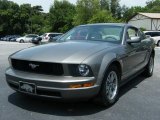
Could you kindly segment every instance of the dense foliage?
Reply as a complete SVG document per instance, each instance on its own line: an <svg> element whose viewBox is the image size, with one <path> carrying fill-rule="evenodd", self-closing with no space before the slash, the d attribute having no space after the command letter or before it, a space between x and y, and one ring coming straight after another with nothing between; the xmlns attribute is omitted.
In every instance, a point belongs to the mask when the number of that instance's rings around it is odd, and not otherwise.
<svg viewBox="0 0 160 120"><path fill-rule="evenodd" d="M56 31L54 32L58 31L62 32L67 31L67 30L72 28L74 26L72 25L74 14L75 16L75 5L72 4L67 1L66 0L62 1L55 0L54 3L54 4L55 5L51 6L49 14L50 18L49 16L49 20L51 27L51 31Z"/></svg>
<svg viewBox="0 0 160 120"><path fill-rule="evenodd" d="M41 34L45 32L65 32L67 31L76 25L83 24L91 23L108 22L125 22L134 15L138 12L160 12L160 0L154 0L148 1L144 7L137 6L129 8L126 6L120 6L119 1L121 0L77 0L77 4L76 5L72 4L66 0L60 0L62 1L54 0L53 4L50 8L50 9L49 13L44 13L42 7L40 6L31 6L31 4L25 4L19 5L16 3L6 0L0 0L0 35L15 34L23 34L32 33Z"/></svg>

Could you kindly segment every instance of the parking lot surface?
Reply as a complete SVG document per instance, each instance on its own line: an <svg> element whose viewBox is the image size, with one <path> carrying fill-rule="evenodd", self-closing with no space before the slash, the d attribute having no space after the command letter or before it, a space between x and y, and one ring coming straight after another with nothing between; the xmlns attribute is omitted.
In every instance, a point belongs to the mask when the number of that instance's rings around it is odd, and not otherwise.
<svg viewBox="0 0 160 120"><path fill-rule="evenodd" d="M159 71L160 65L160 48L156 48L155 67L153 76L149 78L146 78L141 75L135 78L122 87L120 91L120 97L116 104L108 108L103 107L96 104L92 102L76 102L64 103L52 100L39 99L30 97L21 96L10 88L8 86L5 80L5 70L9 65L8 60L8 56L16 51L29 47L34 45L27 43L22 44L18 43L12 43L0 42L0 120L160 120L160 69Z"/></svg>

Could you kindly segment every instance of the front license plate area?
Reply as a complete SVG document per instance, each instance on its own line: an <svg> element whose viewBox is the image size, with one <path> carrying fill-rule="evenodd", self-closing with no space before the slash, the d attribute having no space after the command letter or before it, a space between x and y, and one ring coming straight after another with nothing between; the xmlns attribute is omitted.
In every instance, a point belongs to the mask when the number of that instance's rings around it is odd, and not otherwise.
<svg viewBox="0 0 160 120"><path fill-rule="evenodd" d="M20 82L19 86L20 84L19 90L20 88L20 91L28 93L35 94L36 90L36 88L35 84L29 83Z"/></svg>

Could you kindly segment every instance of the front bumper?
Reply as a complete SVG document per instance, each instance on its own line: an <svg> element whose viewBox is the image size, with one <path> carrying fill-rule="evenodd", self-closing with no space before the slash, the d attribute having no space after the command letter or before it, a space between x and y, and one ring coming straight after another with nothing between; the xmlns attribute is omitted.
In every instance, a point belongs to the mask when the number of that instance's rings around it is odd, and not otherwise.
<svg viewBox="0 0 160 120"><path fill-rule="evenodd" d="M99 85L95 85L91 87L73 88L69 88L70 85L77 84L92 83L96 83L96 81L94 77L78 77L64 76L60 76L44 75L31 73L14 70L10 68L6 70L6 80L9 86L13 89L19 92L21 92L23 91L20 91L19 86L20 82L22 82L34 84L36 85L36 93L31 95L47 97L55 98L60 99L74 99L85 98L89 98L93 97L98 94L100 88ZM25 93L28 94L30 93Z"/></svg>

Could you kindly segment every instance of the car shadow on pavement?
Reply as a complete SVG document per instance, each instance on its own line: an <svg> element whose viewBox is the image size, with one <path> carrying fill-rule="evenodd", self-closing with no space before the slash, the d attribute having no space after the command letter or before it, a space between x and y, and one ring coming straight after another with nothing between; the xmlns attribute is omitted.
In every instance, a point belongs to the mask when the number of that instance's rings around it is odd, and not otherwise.
<svg viewBox="0 0 160 120"><path fill-rule="evenodd" d="M89 101L83 102L58 102L54 100L41 98L34 97L30 97L19 95L19 93L15 92L14 93L8 96L8 101L12 104L16 106L26 110L28 111L40 113L45 114L61 116L76 116L89 115L100 112L104 110L109 109L109 108L113 106L111 106L107 108L99 105L94 102ZM145 77L139 76L128 82L128 83L121 87L120 92L120 98L132 89L137 88L137 85L143 81L144 79L145 81ZM117 103L115 104L118 104L118 100Z"/></svg>
<svg viewBox="0 0 160 120"><path fill-rule="evenodd" d="M138 83L139 84L145 80L147 78L142 75L140 75L136 77L125 84L124 84L120 89L119 97L121 97L131 90L132 89L137 88L138 87Z"/></svg>

